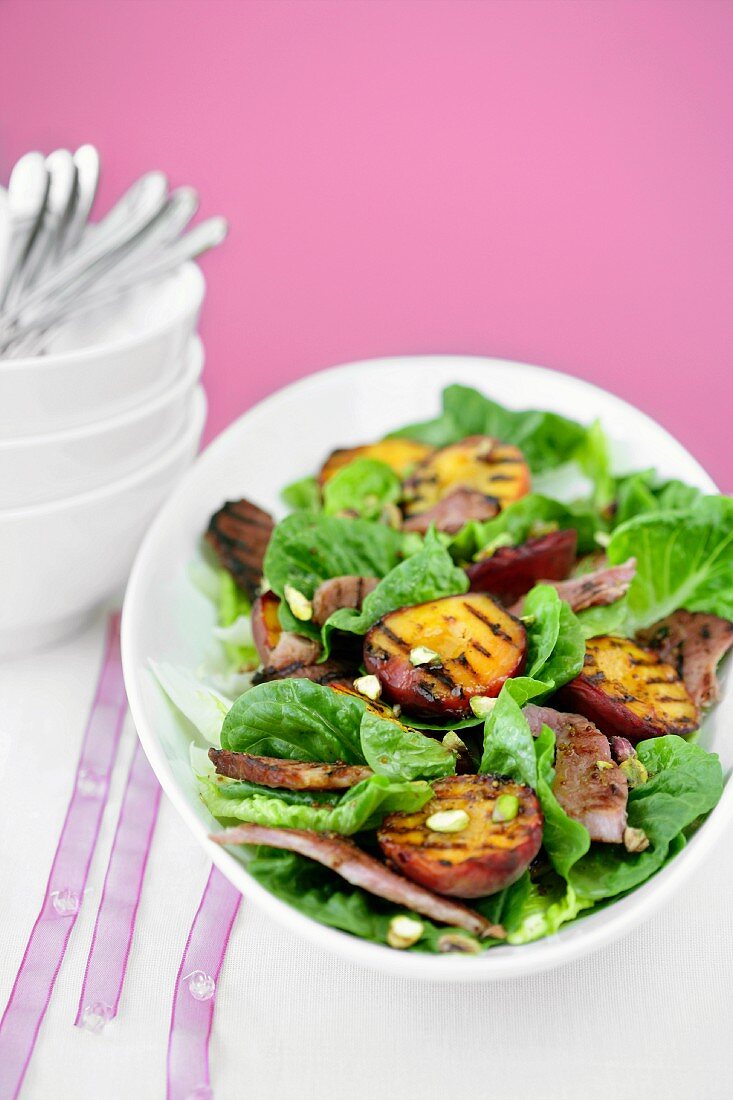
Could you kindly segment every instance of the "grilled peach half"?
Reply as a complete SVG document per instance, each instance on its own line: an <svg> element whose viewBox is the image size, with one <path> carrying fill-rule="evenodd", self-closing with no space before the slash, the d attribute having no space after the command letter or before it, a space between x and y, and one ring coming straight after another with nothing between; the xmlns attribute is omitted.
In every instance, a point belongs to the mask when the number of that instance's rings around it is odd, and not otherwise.
<svg viewBox="0 0 733 1100"><path fill-rule="evenodd" d="M569 574L575 562L577 543L577 531L570 529L555 531L541 537L528 539L525 543L514 547L501 547L490 556L471 565L466 568L472 591L490 593L509 605L526 593L540 580L564 580Z"/></svg>
<svg viewBox="0 0 733 1100"><path fill-rule="evenodd" d="M538 853L542 841L543 817L537 797L532 789L502 777L487 775L450 776L433 783L434 797L417 813L394 812L385 818L378 831L378 841L386 857L407 877L431 890L455 897L474 898L493 894L515 882ZM455 811L461 811L465 826L459 831L441 831L442 822L451 823L443 816L448 811L455 822Z"/></svg>
<svg viewBox="0 0 733 1100"><path fill-rule="evenodd" d="M581 713L608 735L621 735L633 743L647 738L669 734L687 735L697 729L699 722L698 710L676 670L653 653L624 638L609 636L600 636L587 641L583 672L561 690L562 707Z"/></svg>
<svg viewBox="0 0 733 1100"><path fill-rule="evenodd" d="M437 451L424 459L404 484L405 512L410 516L426 511L449 493L459 487L475 490L486 496L495 498L502 507L527 494L531 485L529 469L520 450L511 444L503 444L489 436L472 436Z"/></svg>
<svg viewBox="0 0 733 1100"><path fill-rule="evenodd" d="M405 477L414 466L427 458L434 449L425 444L407 439L396 438L345 449L337 449L330 454L320 471L318 480L322 486L340 469L357 458L368 458L382 462L392 468L399 477Z"/></svg>
<svg viewBox="0 0 733 1100"><path fill-rule="evenodd" d="M253 640L261 661L266 664L269 659L271 653L276 647L282 632L278 611L280 600L274 592L268 591L256 598L252 605L251 618Z"/></svg>
<svg viewBox="0 0 733 1100"><path fill-rule="evenodd" d="M425 718L452 719L467 717L471 714L470 699L475 696L496 697L506 679L522 673L526 657L526 634L522 623L485 594L470 594L445 597L417 605L402 608L384 615L366 634L364 646L364 663L368 672L379 677L386 700L401 706L407 714Z"/></svg>

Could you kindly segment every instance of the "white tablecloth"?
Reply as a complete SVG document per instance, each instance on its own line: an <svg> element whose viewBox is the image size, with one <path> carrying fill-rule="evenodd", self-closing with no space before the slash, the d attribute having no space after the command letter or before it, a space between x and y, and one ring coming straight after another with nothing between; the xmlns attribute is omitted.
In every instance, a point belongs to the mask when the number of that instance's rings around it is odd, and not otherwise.
<svg viewBox="0 0 733 1100"><path fill-rule="evenodd" d="M394 1100L504 1100L533 1095L548 1100L616 1100L620 1096L653 1100L728 1100L733 1094L733 843L727 843L666 909L623 941L566 968L524 979L485 985L424 985L361 970L315 949L268 923L247 901L241 907L219 983L210 1053L215 1100ZM128 720L84 903L43 1025L22 1096L36 1100L162 1100L165 1087L165 1058L173 984L188 930L209 870L206 860L164 798L153 844L119 1016L98 1036L73 1027L84 967L135 734ZM85 633L54 652L0 666L0 1010L4 1007L42 896L66 807L101 653L102 619Z"/></svg>

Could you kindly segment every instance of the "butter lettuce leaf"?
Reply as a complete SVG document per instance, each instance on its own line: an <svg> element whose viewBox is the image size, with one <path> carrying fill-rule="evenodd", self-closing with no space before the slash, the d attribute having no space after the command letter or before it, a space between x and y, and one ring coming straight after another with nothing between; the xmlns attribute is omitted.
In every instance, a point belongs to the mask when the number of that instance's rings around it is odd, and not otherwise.
<svg viewBox="0 0 733 1100"><path fill-rule="evenodd" d="M471 562L478 554L495 545L519 545L531 537L557 529L575 529L578 535L578 551L583 554L598 548L594 536L602 526L601 519L593 506L586 503L566 504L538 493L532 493L507 506L494 518L485 522L471 521L450 539L449 548L456 561Z"/></svg>
<svg viewBox="0 0 733 1100"><path fill-rule="evenodd" d="M384 524L308 512L297 512L283 519L274 529L264 560L264 573L272 590L281 598L279 614L283 628L318 638L319 630L313 623L296 620L284 599L285 585L291 585L310 600L321 583L330 578L349 574L382 578L393 569L401 558L402 538L399 533Z"/></svg>
<svg viewBox="0 0 733 1100"><path fill-rule="evenodd" d="M327 514L334 515L344 511L355 511L362 519L377 520L386 506L399 500L402 490L401 482L392 468L380 461L363 457L355 459L338 470L327 482L323 491L324 509Z"/></svg>
<svg viewBox="0 0 733 1100"><path fill-rule="evenodd" d="M630 791L628 803L628 824L645 832L650 841L650 847L640 853L628 853L623 846L596 844L570 871L569 882L578 893L593 899L609 898L625 892L646 880L664 864L674 844L678 845L686 829L715 806L722 793L722 770L718 757L673 734L638 743L637 754L651 776L645 784Z"/></svg>
<svg viewBox="0 0 733 1100"><path fill-rule="evenodd" d="M221 746L229 750L289 759L328 762L365 763L360 741L360 724L367 702L357 696L340 692L304 679L294 678L264 683L252 688L236 700L226 715L221 732Z"/></svg>
<svg viewBox="0 0 733 1100"><path fill-rule="evenodd" d="M619 564L633 555L636 559L636 573L626 597L628 616L624 627L631 632L654 623L679 608L713 613L729 619L733 618L733 499L721 496L700 497L688 509L647 514L627 521L614 532L608 547L608 559L613 564Z"/></svg>
<svg viewBox="0 0 733 1100"><path fill-rule="evenodd" d="M214 817L270 826L335 832L343 836L377 827L388 813L397 811L416 812L433 796L430 784L421 781L411 782L375 775L359 783L330 804L313 804L316 800L311 797L310 804L280 797L278 791L262 788L253 794L250 785L218 777L200 779L200 792L203 801Z"/></svg>
<svg viewBox="0 0 733 1100"><path fill-rule="evenodd" d="M387 719L366 709L362 718L360 730L362 752L366 761L376 774L396 779L435 779L456 773L456 756L440 742L400 723L395 719Z"/></svg>
<svg viewBox="0 0 733 1100"><path fill-rule="evenodd" d="M325 657L329 651L331 634L335 629L363 635L383 615L404 606L417 604L440 597L460 594L467 591L469 582L466 573L456 565L435 531L430 529L420 550L394 567L365 599L360 611L350 608L342 608L332 613L321 630Z"/></svg>

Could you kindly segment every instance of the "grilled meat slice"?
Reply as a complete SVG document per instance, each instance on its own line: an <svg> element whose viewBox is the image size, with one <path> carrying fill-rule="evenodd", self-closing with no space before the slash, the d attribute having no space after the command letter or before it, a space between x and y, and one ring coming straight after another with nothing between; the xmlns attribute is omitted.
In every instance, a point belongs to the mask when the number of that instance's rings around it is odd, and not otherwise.
<svg viewBox="0 0 733 1100"><path fill-rule="evenodd" d="M223 567L231 573L237 583L253 599L261 583L264 556L275 524L273 518L265 511L247 500L243 499L235 502L227 502L211 517L205 537L216 553Z"/></svg>
<svg viewBox="0 0 733 1100"><path fill-rule="evenodd" d="M380 861L362 851L352 840L333 834L249 824L242 824L217 834L212 834L211 839L222 845L259 844L295 852L318 862L334 871L354 886L439 922L455 926L481 938L504 938L506 931L499 925L494 925L479 913L454 900L442 897L397 874Z"/></svg>
<svg viewBox="0 0 733 1100"><path fill-rule="evenodd" d="M293 632L283 630L279 620L278 612L280 601L272 591L266 591L254 601L251 614L253 639L261 661L267 673L266 678L276 678L276 671L284 671L288 675L294 675L291 669L315 665L321 653L321 645L315 640Z"/></svg>
<svg viewBox="0 0 733 1100"><path fill-rule="evenodd" d="M344 575L328 579L321 583L316 590L313 597L313 621L319 626L323 625L333 612L341 608L351 608L359 610L366 596L372 592L379 582L377 578L348 575Z"/></svg>
<svg viewBox="0 0 733 1100"><path fill-rule="evenodd" d="M403 522L403 530L425 534L433 524L438 530L450 534L456 534L468 521L484 521L496 517L501 507L496 497L488 496L481 492L469 488L459 487L448 494L430 508L412 516Z"/></svg>
<svg viewBox="0 0 733 1100"><path fill-rule="evenodd" d="M357 674L354 667L335 659L330 659L320 663L305 663L297 661L283 667L264 666L253 678L253 684L288 678L304 678L316 683L333 687L340 686L352 688L354 678Z"/></svg>
<svg viewBox="0 0 733 1100"><path fill-rule="evenodd" d="M538 736L543 725L549 726L556 734L555 778L553 784L553 792L565 812L588 829L591 840L609 843L622 843L627 818L626 811L628 788L626 777L618 765L613 763L608 738L584 717L530 704L523 711L534 736Z"/></svg>
<svg viewBox="0 0 733 1100"><path fill-rule="evenodd" d="M636 755L636 751L634 747L628 739L622 736L616 735L610 735L608 739L613 759L618 763L622 763Z"/></svg>
<svg viewBox="0 0 733 1100"><path fill-rule="evenodd" d="M237 780L246 780L267 787L295 790L339 790L353 787L373 774L372 769L366 766L349 765L341 762L319 763L267 757L211 748L208 754L218 774Z"/></svg>
<svg viewBox="0 0 733 1100"><path fill-rule="evenodd" d="M621 598L627 591L635 575L636 565L635 559L631 558L625 563L561 581L539 579L536 583L547 583L556 588L560 597L568 603L573 611L577 612L593 606L606 606ZM523 607L523 598L509 609L516 615L521 614Z"/></svg>
<svg viewBox="0 0 733 1100"><path fill-rule="evenodd" d="M321 654L321 646L315 640L287 631L282 631L274 649L270 652L266 663L266 667L282 670L288 669L295 665L313 665Z"/></svg>
<svg viewBox="0 0 733 1100"><path fill-rule="evenodd" d="M466 568L472 591L489 593L508 605L516 601L542 579L547 583L564 580L569 574L575 561L577 542L577 531L570 529L550 533L544 536L530 539L518 546L498 548L491 556L475 562Z"/></svg>
<svg viewBox="0 0 733 1100"><path fill-rule="evenodd" d="M716 671L717 664L733 645L733 623L713 614L679 610L638 634L638 640L658 652L662 660L677 668L694 702L700 707L708 707L718 700L719 692Z"/></svg>

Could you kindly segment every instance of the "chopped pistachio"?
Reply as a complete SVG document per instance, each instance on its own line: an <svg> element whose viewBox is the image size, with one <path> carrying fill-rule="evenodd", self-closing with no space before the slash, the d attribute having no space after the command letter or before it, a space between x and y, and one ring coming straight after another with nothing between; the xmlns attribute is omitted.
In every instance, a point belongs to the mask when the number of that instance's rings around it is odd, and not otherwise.
<svg viewBox="0 0 733 1100"><path fill-rule="evenodd" d="M382 688L379 679L374 675L367 675L357 678L353 681L353 685L356 691L372 701L376 701L381 695Z"/></svg>
<svg viewBox="0 0 733 1100"><path fill-rule="evenodd" d="M646 834L642 829L627 826L624 831L623 836L624 847L631 853L636 853L644 851L649 847L650 843L649 839Z"/></svg>
<svg viewBox="0 0 733 1100"><path fill-rule="evenodd" d="M516 795L506 794L502 794L497 799L493 809L492 818L493 822L501 822L514 820L518 814L520 805L519 799Z"/></svg>
<svg viewBox="0 0 733 1100"><path fill-rule="evenodd" d="M387 942L390 947L398 949L405 949L415 944L423 934L424 926L419 919L405 915L397 915L390 920L387 935Z"/></svg>
<svg viewBox="0 0 733 1100"><path fill-rule="evenodd" d="M468 813L464 810L460 809L455 810L437 811L428 817L426 821L426 827L432 831L443 833L455 833L463 831L468 827L470 820Z"/></svg>
<svg viewBox="0 0 733 1100"><path fill-rule="evenodd" d="M490 714L497 702L497 698L489 698L481 696L475 696L470 698L470 706L471 710L476 717L481 719L486 718Z"/></svg>
<svg viewBox="0 0 733 1100"><path fill-rule="evenodd" d="M383 508L380 518L381 521L396 530L400 530L402 526L402 514L399 508L393 503L388 503Z"/></svg>
<svg viewBox="0 0 733 1100"><path fill-rule="evenodd" d="M492 557L497 550L503 547L510 547L514 545L514 538L507 532L503 532L498 535L475 555L473 560L477 562Z"/></svg>
<svg viewBox="0 0 733 1100"><path fill-rule="evenodd" d="M419 666L429 664L440 659L438 653L426 646L417 646L410 650L409 658L412 665L416 667Z"/></svg>
<svg viewBox="0 0 733 1100"><path fill-rule="evenodd" d="M601 531L595 532L594 538L595 542L601 547L605 549L609 544L611 540L611 537L609 533Z"/></svg>
<svg viewBox="0 0 733 1100"><path fill-rule="evenodd" d="M638 756L635 755L628 758L620 764L620 769L626 776L629 787L633 789L646 783L649 777L647 769Z"/></svg>
<svg viewBox="0 0 733 1100"><path fill-rule="evenodd" d="M480 944L476 939L464 934L447 932L439 937L437 944L439 951L445 953L455 953L478 954L483 950Z"/></svg>
<svg viewBox="0 0 733 1100"><path fill-rule="evenodd" d="M312 619L313 613L313 606L310 600L301 592L292 585L286 584L284 587L284 597L294 617L300 621L306 622Z"/></svg>
<svg viewBox="0 0 733 1100"><path fill-rule="evenodd" d="M448 731L442 739L442 745L448 750L457 754L467 751L465 744L455 731Z"/></svg>
<svg viewBox="0 0 733 1100"><path fill-rule="evenodd" d="M601 771L605 770L612 769L614 766L613 762L609 761L601 760L596 760L596 767Z"/></svg>
<svg viewBox="0 0 733 1100"><path fill-rule="evenodd" d="M395 718L399 718L401 714L402 710L400 704L394 704L392 707L393 714Z"/></svg>
<svg viewBox="0 0 733 1100"><path fill-rule="evenodd" d="M551 521L536 520L532 524L529 530L529 537L533 538L537 538L545 536L558 530L559 526L556 521Z"/></svg>

